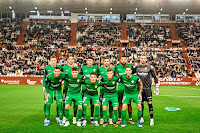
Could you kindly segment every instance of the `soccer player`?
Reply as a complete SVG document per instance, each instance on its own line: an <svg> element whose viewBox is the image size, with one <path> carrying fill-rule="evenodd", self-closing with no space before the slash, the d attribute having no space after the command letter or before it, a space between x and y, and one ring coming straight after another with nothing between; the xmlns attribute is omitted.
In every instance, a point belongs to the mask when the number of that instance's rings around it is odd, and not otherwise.
<svg viewBox="0 0 200 133"><path fill-rule="evenodd" d="M147 65L147 57L143 55L140 58L140 65L136 66L134 70L134 72L136 72L138 76L139 76L143 83L142 100L142 110L144 110L144 101L147 101L149 107L150 119L151 117L150 122L150 126L154 126L153 111L152 98L151 81L152 75L154 79L156 84L156 90L159 91L159 84L154 70L153 66L149 65ZM142 112L142 117L140 122L143 123L144 121L143 117L143 113Z"/></svg>
<svg viewBox="0 0 200 133"><path fill-rule="evenodd" d="M46 82L45 82L47 75L54 72L55 67L60 67L61 69L61 66L59 65L57 65L57 60L55 55L53 55L52 57L51 55L50 61L50 65L46 66L45 71L44 69L43 82L43 86L44 100L44 114L46 109L46 103L45 105L46 101L45 95L46 96L45 92L46 88L45 90ZM56 119L57 123L59 122L58 111L58 106L57 109L57 115ZM45 122L46 124L47 119L45 116L44 124Z"/></svg>
<svg viewBox="0 0 200 133"><path fill-rule="evenodd" d="M63 67L63 72L68 74L69 73L70 74L72 70L73 67L77 67L79 70L79 66L76 66L78 65L74 63L74 58L71 54L69 57L68 55L67 61L67 65L63 66L62 69ZM73 103L74 115L73 120L73 124L76 124L76 118L77 110L77 106L73 100L74 105ZM64 82L63 95L64 100L65 98L66 94L67 95L68 84L65 80ZM66 122L66 118L64 113L63 122L64 124ZM65 103L62 104L64 104L63 107L65 107Z"/></svg>
<svg viewBox="0 0 200 133"><path fill-rule="evenodd" d="M81 75L82 73L85 79L89 79L90 78L90 74L93 72L98 73L99 70L97 65L94 65L94 61L92 57L88 57L86 63L88 65L84 65L82 66ZM90 117L91 123L94 123L93 115L94 113L94 105L93 105L91 100L90 99L91 111L91 119Z"/></svg>
<svg viewBox="0 0 200 133"><path fill-rule="evenodd" d="M118 64L115 69L115 72L118 77L123 76L121 75L126 74L125 71L126 67L128 66L132 68L132 65L131 64L127 64L127 60L126 56L121 56L120 62L122 63L120 64ZM118 103L119 101L118 114L119 118L117 124L120 124L122 121L121 120L122 104L122 100L125 86L123 85L125 84L119 83L118 88L118 99L119 97ZM130 124L135 124L132 120L132 109L131 104L128 104L129 121Z"/></svg>
<svg viewBox="0 0 200 133"><path fill-rule="evenodd" d="M117 114L118 100L118 96L116 87L118 82L118 80L119 78L115 76L114 75L113 69L109 68L107 70L107 75L101 78L103 82L102 82L104 90L103 93L104 91L102 103L103 107L103 114L104 122L103 126L106 127L108 125L107 120L107 106L110 100L111 104L112 102L113 110L114 117L113 120L113 125L114 127L118 127L117 123L116 125L117 118Z"/></svg>
<svg viewBox="0 0 200 133"><path fill-rule="evenodd" d="M114 73L115 71L115 67L114 67L110 64L110 60L109 57L105 57L103 60L103 66L99 68L99 74L101 78L106 77L107 75L107 71L110 67L113 71ZM103 95L101 91L100 92L100 103L101 101L100 110L100 114L101 118L100 120L100 124L103 124L104 123L102 109L102 103ZM112 104L113 103L109 102L109 114L110 118L109 120L109 124L113 124L112 120L112 116L113 110Z"/></svg>
<svg viewBox="0 0 200 133"><path fill-rule="evenodd" d="M97 77L98 78L96 73L94 72L92 72L89 79L85 79L85 84L83 84L82 89L83 92L84 90L83 105L83 122L82 126L86 126L87 122L86 120L87 112L87 107L90 101L91 99L92 101L93 106L94 104L95 113L95 117L94 124L95 126L99 126L98 122L99 112L99 103L98 90L97 90L100 85L101 85L99 81L97 81Z"/></svg>
<svg viewBox="0 0 200 133"><path fill-rule="evenodd" d="M81 92L81 86L83 79L83 77L80 73L79 75L79 71L77 67L73 67L75 68L72 68L72 70L71 74L67 74L66 80L68 83L68 90L65 101L65 110L66 122L64 126L65 126L65 127L70 125L69 120L69 108L72 102L72 100L75 100L76 104L77 105L79 110L78 113L78 117L77 126L81 126L82 109L82 96L80 90Z"/></svg>
<svg viewBox="0 0 200 133"><path fill-rule="evenodd" d="M62 126L63 126L62 120L63 114L62 102L63 98L61 90L62 90L62 82L65 78L66 75L63 73L61 73L61 71L60 67L55 67L54 72L48 75L45 81L46 87L45 85L46 91L46 105L45 114L45 118L47 118L47 120L44 125L45 126L49 126L50 122L49 118L50 116L50 109L51 105L53 102L54 98L56 98L56 101L58 109L59 121L59 125Z"/></svg>
<svg viewBox="0 0 200 133"><path fill-rule="evenodd" d="M140 120L142 116L142 108L141 104L142 96L142 82L138 76L132 74L132 68L128 66L127 65L125 72L127 74L122 75L120 78L121 82L125 85L125 91L124 89L123 99L122 104L123 102L122 109L122 118L123 125L122 123L121 127L125 127L126 125L126 110L127 104L129 104L132 99L137 105L138 109L138 118L137 125L138 127L142 127ZM139 87L139 91L138 89Z"/></svg>

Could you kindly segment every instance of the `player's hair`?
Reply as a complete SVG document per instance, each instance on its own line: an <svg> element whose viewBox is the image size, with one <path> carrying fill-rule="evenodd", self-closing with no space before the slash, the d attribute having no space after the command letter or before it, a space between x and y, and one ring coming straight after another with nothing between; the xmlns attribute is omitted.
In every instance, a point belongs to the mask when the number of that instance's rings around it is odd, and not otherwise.
<svg viewBox="0 0 200 133"><path fill-rule="evenodd" d="M66 58L69 59L69 57L75 58L74 57L73 55L70 55Z"/></svg>
<svg viewBox="0 0 200 133"><path fill-rule="evenodd" d="M113 73L113 69L109 68L108 67L107 72L108 72L112 71Z"/></svg>
<svg viewBox="0 0 200 133"><path fill-rule="evenodd" d="M121 55L121 59L123 57L127 58L126 54L125 56L124 54L122 57Z"/></svg>
<svg viewBox="0 0 200 133"><path fill-rule="evenodd" d="M133 69L129 66L127 66L126 69L129 68L132 70Z"/></svg>
<svg viewBox="0 0 200 133"><path fill-rule="evenodd" d="M56 69L62 70L61 69L60 67L59 67L55 67L54 71Z"/></svg>
<svg viewBox="0 0 200 133"><path fill-rule="evenodd" d="M57 59L55 55L52 55L50 59L55 58Z"/></svg>
<svg viewBox="0 0 200 133"><path fill-rule="evenodd" d="M78 68L77 67L73 67L72 70L73 71L78 71Z"/></svg>
<svg viewBox="0 0 200 133"><path fill-rule="evenodd" d="M94 72L93 72L89 75L92 76L90 75L95 75L97 78L97 74Z"/></svg>
<svg viewBox="0 0 200 133"><path fill-rule="evenodd" d="M104 60L107 59L111 59L109 57L105 57Z"/></svg>
<svg viewBox="0 0 200 133"><path fill-rule="evenodd" d="M92 57L88 57L87 60L90 59L94 60Z"/></svg>
<svg viewBox="0 0 200 133"><path fill-rule="evenodd" d="M141 54L143 55L139 55L141 56L139 57L144 56L147 58L145 54Z"/></svg>

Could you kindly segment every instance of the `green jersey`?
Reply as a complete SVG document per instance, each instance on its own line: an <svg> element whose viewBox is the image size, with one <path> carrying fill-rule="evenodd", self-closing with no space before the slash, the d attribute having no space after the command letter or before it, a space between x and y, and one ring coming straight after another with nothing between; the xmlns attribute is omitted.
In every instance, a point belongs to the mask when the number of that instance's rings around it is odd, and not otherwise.
<svg viewBox="0 0 200 133"><path fill-rule="evenodd" d="M49 93L49 89L52 90L60 90L61 92L62 81L66 78L66 74L65 73L61 73L59 77L57 78L54 77L54 73L50 73L47 77L45 81L46 87L46 92Z"/></svg>
<svg viewBox="0 0 200 133"><path fill-rule="evenodd" d="M90 79L86 79L85 81L85 85L84 83L82 87L83 91L85 91L86 94L94 96L94 95L98 95L98 89L97 91L98 87L102 84L97 82L99 81L94 82L96 83L95 84L91 84Z"/></svg>
<svg viewBox="0 0 200 133"><path fill-rule="evenodd" d="M129 94L134 94L139 93L139 91L137 87L137 85L140 81L140 79L137 75L133 75L132 73L132 76L129 80L126 76L126 74L125 74L120 77L121 83L123 83L125 87L125 92Z"/></svg>
<svg viewBox="0 0 200 133"><path fill-rule="evenodd" d="M70 72L70 75L73 67L70 67L68 64L62 67L64 73L65 73L69 74ZM79 66L75 66L78 68L79 70Z"/></svg>
<svg viewBox="0 0 200 133"><path fill-rule="evenodd" d="M80 93L81 89L81 85L83 78L83 76L79 74L78 75L78 76L75 80L72 75L73 74L67 74L67 75L66 79L65 79L68 84L68 92L70 93L77 94L75 93Z"/></svg>
<svg viewBox="0 0 200 133"><path fill-rule="evenodd" d="M55 67L53 67L50 65L46 66L46 67L44 71L43 80L43 87L45 87L46 86L45 81L46 78L48 74L50 74L54 72ZM56 65L56 67L60 67L61 69L62 72L62 68L61 65Z"/></svg>
<svg viewBox="0 0 200 133"><path fill-rule="evenodd" d="M126 64L125 68L124 66L123 68L122 64L118 64L115 69L115 72L119 78L121 76L124 74L126 74L125 71L125 70L127 66L131 67L131 70L133 68L131 64Z"/></svg>
<svg viewBox="0 0 200 133"><path fill-rule="evenodd" d="M113 95L117 94L117 88L116 90L117 86L116 88L118 81L119 78L115 76L113 76L113 77L110 81L107 76L104 76L102 79L102 83L104 87L104 94L107 95Z"/></svg>
<svg viewBox="0 0 200 133"><path fill-rule="evenodd" d="M92 65L92 67L91 68L86 65L82 66L82 71L81 71L83 75L85 78L86 79L88 79L89 78L91 73L93 72L98 73L98 66L96 65Z"/></svg>
<svg viewBox="0 0 200 133"><path fill-rule="evenodd" d="M101 76L101 78L105 76L107 76L107 69L104 67L100 67L99 69L99 73ZM115 72L115 68L114 67L110 67L109 65L109 68L113 69L114 74Z"/></svg>

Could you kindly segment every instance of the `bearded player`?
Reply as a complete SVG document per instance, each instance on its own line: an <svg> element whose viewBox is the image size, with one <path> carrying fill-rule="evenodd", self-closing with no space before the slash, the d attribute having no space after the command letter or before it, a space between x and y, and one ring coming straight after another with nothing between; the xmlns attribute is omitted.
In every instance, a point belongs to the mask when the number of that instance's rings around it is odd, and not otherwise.
<svg viewBox="0 0 200 133"><path fill-rule="evenodd" d="M136 71L136 73L140 78L143 83L142 100L142 110L144 110L144 101L147 101L149 107L150 119L150 126L154 126L153 111L152 98L151 81L152 77L154 78L156 85L156 95L160 94L159 93L159 85L155 72L154 67L152 65L148 65L147 62L147 57L143 55L140 58L140 65L136 66L134 70L135 73ZM140 121L142 124L144 121L143 116L143 112L142 115L142 117Z"/></svg>

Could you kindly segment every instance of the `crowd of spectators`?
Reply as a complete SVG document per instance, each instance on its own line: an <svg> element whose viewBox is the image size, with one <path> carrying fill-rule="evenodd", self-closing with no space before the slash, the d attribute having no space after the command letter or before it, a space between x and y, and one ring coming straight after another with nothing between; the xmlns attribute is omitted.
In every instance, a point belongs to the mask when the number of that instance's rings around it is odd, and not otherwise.
<svg viewBox="0 0 200 133"><path fill-rule="evenodd" d="M12 44L16 44L19 36L21 32L21 26L22 20L19 18L13 19L9 19L9 18L7 19L0 19L0 44L6 45L7 49L12 49Z"/></svg>
<svg viewBox="0 0 200 133"><path fill-rule="evenodd" d="M167 45L167 40L172 38L171 37L170 26L159 26L151 24L149 24L143 25L140 24L136 25L128 25L127 28L127 33L129 40L134 41L134 45L137 47L152 47L150 46L157 47L162 47Z"/></svg>
<svg viewBox="0 0 200 133"><path fill-rule="evenodd" d="M120 24L110 23L109 24L101 25L96 25L92 24L80 25L77 26L77 31L76 40L77 44L81 44L82 46L91 45L106 46L115 46L115 40L117 40L119 41L121 37L120 30L121 30L121 26Z"/></svg>
<svg viewBox="0 0 200 133"><path fill-rule="evenodd" d="M176 28L177 30L178 35L181 40L185 41L185 42L188 48L189 47L200 47L200 26L196 26L188 24L185 25L177 24Z"/></svg>
<svg viewBox="0 0 200 133"><path fill-rule="evenodd" d="M29 23L29 24L27 27L26 32L24 35L25 41L24 39L24 44L26 45L28 44L35 45L38 47L43 47L41 48L48 47L53 47L51 48L58 47L62 47L66 45L68 45L70 37L71 27L70 25L63 22L55 21L51 22L47 21L32 21L32 19Z"/></svg>

